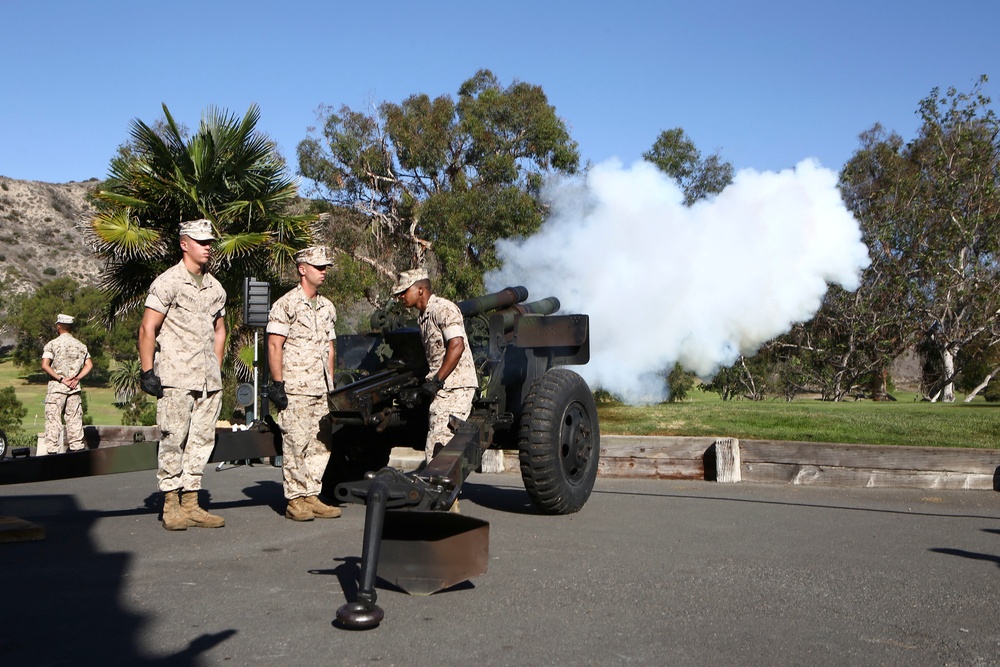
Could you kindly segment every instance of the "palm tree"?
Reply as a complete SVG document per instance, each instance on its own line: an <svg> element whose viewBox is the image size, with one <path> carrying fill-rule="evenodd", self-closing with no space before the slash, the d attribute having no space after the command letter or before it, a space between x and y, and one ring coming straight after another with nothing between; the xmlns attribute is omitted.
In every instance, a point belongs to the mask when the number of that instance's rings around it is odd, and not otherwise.
<svg viewBox="0 0 1000 667"><path fill-rule="evenodd" d="M116 403L123 404L130 403L135 396L139 394L139 384L141 369L138 358L123 360L115 370L111 372L110 379L112 387L115 393Z"/></svg>
<svg viewBox="0 0 1000 667"><path fill-rule="evenodd" d="M99 257L106 263L101 286L109 298L106 318L110 321L141 305L154 278L179 260L178 227L181 221L204 218L212 221L218 233L209 270L218 278L228 292L228 331L237 334L243 283L246 276L277 283L295 251L312 243L316 233L317 215L291 215L290 208L297 195L297 186L272 140L255 129L261 113L253 104L242 119L212 107L205 112L193 137L175 121L164 104L165 121L151 126L135 118L130 125L130 140L111 161L109 178L93 196L97 213L91 221L90 236ZM230 341L242 340L243 335L232 335Z"/></svg>

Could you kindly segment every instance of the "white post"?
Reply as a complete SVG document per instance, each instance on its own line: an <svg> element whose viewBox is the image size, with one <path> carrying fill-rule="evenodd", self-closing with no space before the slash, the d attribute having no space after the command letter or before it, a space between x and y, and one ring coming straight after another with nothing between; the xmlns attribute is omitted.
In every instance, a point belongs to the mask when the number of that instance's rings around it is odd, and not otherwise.
<svg viewBox="0 0 1000 667"><path fill-rule="evenodd" d="M738 438L720 438L715 441L716 459L716 478L718 482L732 483L741 481L741 456Z"/></svg>

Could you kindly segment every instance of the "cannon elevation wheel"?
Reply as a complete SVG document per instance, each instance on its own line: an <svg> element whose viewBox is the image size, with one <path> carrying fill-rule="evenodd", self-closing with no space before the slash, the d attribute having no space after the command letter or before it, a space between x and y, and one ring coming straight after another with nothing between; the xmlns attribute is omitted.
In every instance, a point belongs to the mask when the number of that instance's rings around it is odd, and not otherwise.
<svg viewBox="0 0 1000 667"><path fill-rule="evenodd" d="M519 436L519 457L521 473L527 492L536 508L544 514L570 514L582 508L593 489L599 461L600 440L596 407L591 390L579 375L567 369L555 368L547 371L532 384L523 406Z"/></svg>

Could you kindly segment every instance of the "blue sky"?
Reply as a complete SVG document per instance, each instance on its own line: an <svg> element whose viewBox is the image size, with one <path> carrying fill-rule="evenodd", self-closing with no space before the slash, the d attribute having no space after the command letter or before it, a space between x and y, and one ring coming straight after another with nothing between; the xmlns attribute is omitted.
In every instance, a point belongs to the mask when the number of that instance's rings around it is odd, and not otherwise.
<svg viewBox="0 0 1000 667"><path fill-rule="evenodd" d="M322 104L360 109L417 93L455 95L460 84L481 68L491 69L505 85L517 79L542 86L578 144L583 158L597 164L614 157L627 164L640 159L662 130L680 125L706 154L717 150L738 169L781 170L809 156L837 171L857 147L857 135L877 121L911 139L917 129L916 104L935 87L968 90L981 73L994 76L985 93L998 96L1000 2L993 0L908 1L858 0L819 3L800 0L615 2L557 1L453 2L447 1L356 3L285 0L120 1L2 0L0 20L0 176L57 183L104 177L115 148L127 139L130 119L156 121L165 102L178 121L195 128L205 108L214 105L242 115L252 102L261 106L260 128L274 138L290 162Z"/></svg>

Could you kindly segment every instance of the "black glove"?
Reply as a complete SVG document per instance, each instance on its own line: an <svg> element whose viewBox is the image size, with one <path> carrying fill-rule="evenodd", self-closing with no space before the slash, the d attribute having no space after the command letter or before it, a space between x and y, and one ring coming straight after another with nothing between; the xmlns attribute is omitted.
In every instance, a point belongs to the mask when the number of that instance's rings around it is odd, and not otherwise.
<svg viewBox="0 0 1000 667"><path fill-rule="evenodd" d="M163 391L160 379L152 369L146 371L142 371L140 375L140 387L142 391L157 398L163 397Z"/></svg>
<svg viewBox="0 0 1000 667"><path fill-rule="evenodd" d="M284 382L272 381L269 389L268 396L276 410L280 411L285 409L288 405L288 399L284 387Z"/></svg>
<svg viewBox="0 0 1000 667"><path fill-rule="evenodd" d="M425 381L421 387L421 391L429 401L434 399L438 391L443 388L445 382L441 381L436 375L432 378Z"/></svg>

